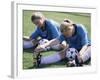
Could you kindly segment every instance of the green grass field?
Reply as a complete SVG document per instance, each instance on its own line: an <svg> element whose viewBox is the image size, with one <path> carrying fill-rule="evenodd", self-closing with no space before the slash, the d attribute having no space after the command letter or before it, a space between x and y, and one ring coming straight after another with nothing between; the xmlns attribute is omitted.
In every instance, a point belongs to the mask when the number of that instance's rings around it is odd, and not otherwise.
<svg viewBox="0 0 100 80"><path fill-rule="evenodd" d="M57 12L42 12L48 19L52 19L58 22L59 24L66 18L70 19L76 23L85 25L89 33L90 38L91 36L91 18L90 14L86 13L71 13ZM33 11L28 11L24 10L23 13L23 36L30 36L33 31L34 31L35 27L35 26L31 21L31 15ZM23 50L23 59L22 57L23 61L23 69L33 69L34 68L33 65L32 61L33 62L32 50ZM65 66L66 62L64 61L60 61L62 62L53 63L55 64L44 65L43 68L54 68L61 67L65 67L66 65ZM47 52L43 52L43 56L47 56L55 53L55 51L49 51Z"/></svg>

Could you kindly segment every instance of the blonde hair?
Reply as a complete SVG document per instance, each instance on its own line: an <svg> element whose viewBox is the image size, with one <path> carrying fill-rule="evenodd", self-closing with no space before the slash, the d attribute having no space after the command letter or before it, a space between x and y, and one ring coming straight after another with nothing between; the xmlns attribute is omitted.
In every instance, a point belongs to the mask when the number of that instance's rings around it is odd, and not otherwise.
<svg viewBox="0 0 100 80"><path fill-rule="evenodd" d="M61 23L60 28L61 31L65 31L69 26L73 26L74 24L71 20L67 19L63 19L65 20Z"/></svg>
<svg viewBox="0 0 100 80"><path fill-rule="evenodd" d="M38 19L45 18L43 14L40 12L33 12L31 18L32 23L35 19Z"/></svg>

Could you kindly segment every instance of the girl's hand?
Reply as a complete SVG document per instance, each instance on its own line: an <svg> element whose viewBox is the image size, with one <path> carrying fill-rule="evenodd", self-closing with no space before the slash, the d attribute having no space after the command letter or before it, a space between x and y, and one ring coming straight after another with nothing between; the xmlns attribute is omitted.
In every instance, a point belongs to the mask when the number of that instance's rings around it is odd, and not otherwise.
<svg viewBox="0 0 100 80"><path fill-rule="evenodd" d="M39 45L34 51L37 53L44 51L46 49L44 45Z"/></svg>

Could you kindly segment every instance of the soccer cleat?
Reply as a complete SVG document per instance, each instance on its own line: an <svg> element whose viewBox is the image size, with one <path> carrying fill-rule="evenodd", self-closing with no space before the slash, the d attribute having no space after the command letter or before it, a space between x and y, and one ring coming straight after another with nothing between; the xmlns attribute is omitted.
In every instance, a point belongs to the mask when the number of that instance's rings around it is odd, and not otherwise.
<svg viewBox="0 0 100 80"><path fill-rule="evenodd" d="M40 55L40 52L37 56L37 68L39 68L41 63L41 56L43 55Z"/></svg>
<svg viewBox="0 0 100 80"><path fill-rule="evenodd" d="M83 66L83 63L81 59L80 60L76 54L75 58L75 62L77 67Z"/></svg>
<svg viewBox="0 0 100 80"><path fill-rule="evenodd" d="M73 61L69 61L67 64L67 67L75 67L76 65L75 60L71 60Z"/></svg>
<svg viewBox="0 0 100 80"><path fill-rule="evenodd" d="M36 55L34 55L36 56L32 58L34 59L33 62L34 60L33 65L34 67L39 68L41 63L41 58L42 54L41 56L40 53Z"/></svg>

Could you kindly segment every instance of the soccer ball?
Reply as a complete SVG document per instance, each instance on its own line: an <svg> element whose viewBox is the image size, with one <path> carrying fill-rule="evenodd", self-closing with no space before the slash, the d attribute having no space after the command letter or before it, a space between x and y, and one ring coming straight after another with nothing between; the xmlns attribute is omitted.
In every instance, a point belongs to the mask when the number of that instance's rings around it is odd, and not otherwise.
<svg viewBox="0 0 100 80"><path fill-rule="evenodd" d="M39 45L42 45L48 42L50 42L46 39L42 39L39 41Z"/></svg>
<svg viewBox="0 0 100 80"><path fill-rule="evenodd" d="M66 52L66 58L70 61L75 60L75 56L79 53L78 52L75 48L68 48Z"/></svg>
<svg viewBox="0 0 100 80"><path fill-rule="evenodd" d="M38 45L43 45L48 42L50 41L46 39L42 39L40 40ZM43 50L45 51L50 50L50 47L47 47Z"/></svg>

